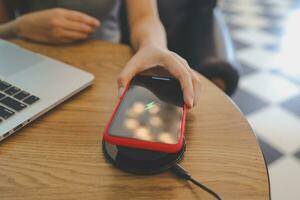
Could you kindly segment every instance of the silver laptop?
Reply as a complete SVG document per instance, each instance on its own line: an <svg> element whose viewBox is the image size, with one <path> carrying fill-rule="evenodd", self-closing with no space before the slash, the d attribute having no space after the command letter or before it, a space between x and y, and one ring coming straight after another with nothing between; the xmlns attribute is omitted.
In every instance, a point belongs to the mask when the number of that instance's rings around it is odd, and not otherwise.
<svg viewBox="0 0 300 200"><path fill-rule="evenodd" d="M24 126L35 119L78 92L91 85L94 78L92 74L86 72L63 63L49 58L42 55L31 52L11 43L1 40L0 41L0 141L4 139Z"/></svg>

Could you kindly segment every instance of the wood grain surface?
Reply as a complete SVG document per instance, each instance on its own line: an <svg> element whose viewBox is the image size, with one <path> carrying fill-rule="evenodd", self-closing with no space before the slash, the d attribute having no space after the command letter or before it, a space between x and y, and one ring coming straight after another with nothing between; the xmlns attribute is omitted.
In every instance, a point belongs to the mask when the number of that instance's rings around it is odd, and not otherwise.
<svg viewBox="0 0 300 200"><path fill-rule="evenodd" d="M151 176L137 176L125 173L115 168L104 159L100 144L104 127L117 101L117 90L116 77L124 65L133 54L128 46L99 41L89 41L72 45L58 46L43 45L17 40L12 41L29 49L70 64L94 74L96 78L92 86L68 100L18 132L0 143L0 200L49 200L72 199L81 200L116 199L213 199L200 189L191 184L179 179L169 172ZM187 142L187 149L184 159L181 164L197 179L222 195L225 200L269 200L269 185L267 173L263 157L255 136L245 118L229 99L223 93L202 76L202 97L199 105L188 113L186 134Z"/></svg>

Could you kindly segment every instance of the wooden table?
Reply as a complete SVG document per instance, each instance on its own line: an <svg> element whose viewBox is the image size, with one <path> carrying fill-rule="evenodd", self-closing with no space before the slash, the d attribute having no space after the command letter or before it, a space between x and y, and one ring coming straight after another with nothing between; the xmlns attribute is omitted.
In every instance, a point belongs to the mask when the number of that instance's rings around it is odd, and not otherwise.
<svg viewBox="0 0 300 200"><path fill-rule="evenodd" d="M124 45L119 45L98 41L91 41L74 45L60 46L49 46L30 43L18 40L12 40L18 44L32 50L81 68L94 74L96 78L94 85L69 100L48 113L14 135L0 143L0 200L42 200L47 199L56 200L63 199L94 200L117 199L211 199L211 197L197 187L179 179L169 172L153 176L136 176L125 173L115 168L105 160L100 145L103 129L117 101L117 89L116 78L121 69L132 55L130 48ZM225 95L205 78L201 77L203 86L201 101L198 106L188 113L186 135L188 144L184 159L181 164L196 178L222 195L225 200L269 200L269 183L265 163L256 139L249 125L241 113Z"/></svg>

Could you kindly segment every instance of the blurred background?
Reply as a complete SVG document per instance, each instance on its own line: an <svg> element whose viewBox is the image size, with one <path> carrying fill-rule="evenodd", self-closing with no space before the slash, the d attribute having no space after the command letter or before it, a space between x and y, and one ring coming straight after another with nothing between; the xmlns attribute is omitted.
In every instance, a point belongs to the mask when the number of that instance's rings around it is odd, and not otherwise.
<svg viewBox="0 0 300 200"><path fill-rule="evenodd" d="M219 2L232 36L238 59L242 66L242 74L238 89L232 98L247 118L258 138L268 166L271 184L271 194L273 200L296 200L300 199L300 0L224 0Z"/></svg>

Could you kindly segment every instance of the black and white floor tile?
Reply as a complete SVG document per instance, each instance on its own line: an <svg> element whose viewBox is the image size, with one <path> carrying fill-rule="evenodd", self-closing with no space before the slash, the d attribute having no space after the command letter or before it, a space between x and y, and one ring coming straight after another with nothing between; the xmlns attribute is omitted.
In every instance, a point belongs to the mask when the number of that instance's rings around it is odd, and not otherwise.
<svg viewBox="0 0 300 200"><path fill-rule="evenodd" d="M233 99L245 115L259 139L261 147L267 161L271 184L271 192L272 200L300 200L300 52L300 0L223 0L220 3L231 32L237 53L237 55L242 67L242 75L238 91L233 97Z"/></svg>

